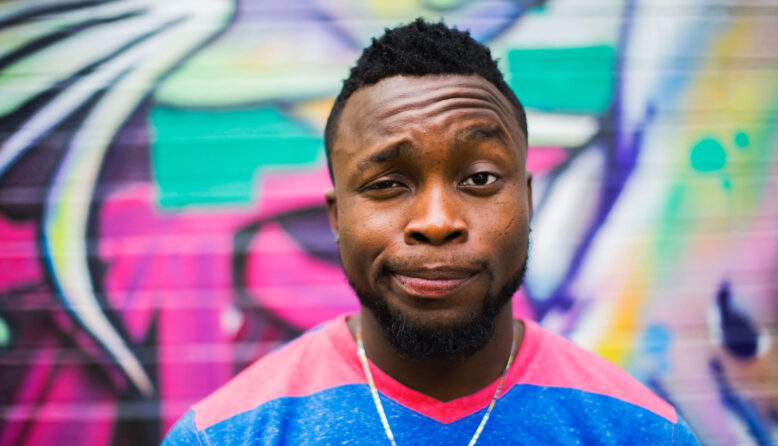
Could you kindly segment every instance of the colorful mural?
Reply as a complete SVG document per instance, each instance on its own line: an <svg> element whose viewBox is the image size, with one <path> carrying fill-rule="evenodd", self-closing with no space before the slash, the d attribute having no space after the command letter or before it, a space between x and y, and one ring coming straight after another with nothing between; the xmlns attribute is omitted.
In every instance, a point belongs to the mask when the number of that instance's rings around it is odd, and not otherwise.
<svg viewBox="0 0 778 446"><path fill-rule="evenodd" d="M529 317L620 364L678 407L705 445L778 444L778 61L778 7L762 1L511 1L201 0L180 2L141 0L63 1L48 2L5 1L0 8L0 445L77 444L155 444L190 404L208 394L249 363L319 322L358 306L340 271L322 195L330 187L320 137L330 105L359 50L384 28L421 16L458 25L491 47L511 85L528 108L530 135L529 169L535 173L535 208L529 276L514 300L515 313Z"/></svg>

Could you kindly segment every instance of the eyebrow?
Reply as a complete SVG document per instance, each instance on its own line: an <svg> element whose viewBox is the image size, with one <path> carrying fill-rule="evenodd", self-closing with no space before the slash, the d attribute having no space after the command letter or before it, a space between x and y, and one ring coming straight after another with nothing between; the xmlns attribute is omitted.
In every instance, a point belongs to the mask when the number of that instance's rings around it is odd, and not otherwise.
<svg viewBox="0 0 778 446"><path fill-rule="evenodd" d="M409 141L400 141L367 157L357 163L357 168L360 170L364 170L375 164L381 164L391 160L409 156L412 153L417 151L416 147Z"/></svg>
<svg viewBox="0 0 778 446"><path fill-rule="evenodd" d="M501 127L496 125L476 125L460 130L455 134L454 138L456 145L461 146L470 143L485 141L495 141L506 147L511 147L508 142ZM410 157L414 153L419 153L417 148L411 141L403 140L389 146L361 160L357 163L357 167L360 171L365 170L371 166L377 164L382 164L392 160Z"/></svg>
<svg viewBox="0 0 778 446"><path fill-rule="evenodd" d="M458 145L475 142L486 141L496 141L507 147L510 146L501 127L494 125L475 125L458 131L455 135L455 140Z"/></svg>

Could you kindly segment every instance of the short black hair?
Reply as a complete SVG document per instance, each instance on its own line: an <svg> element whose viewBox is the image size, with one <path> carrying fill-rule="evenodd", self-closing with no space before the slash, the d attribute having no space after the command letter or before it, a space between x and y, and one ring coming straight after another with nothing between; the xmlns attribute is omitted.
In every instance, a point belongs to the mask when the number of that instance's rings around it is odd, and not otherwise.
<svg viewBox="0 0 778 446"><path fill-rule="evenodd" d="M445 74L478 75L494 85L514 106L519 125L526 138L528 137L526 115L523 106L511 89L506 83L489 49L472 38L469 32L447 27L443 22L433 23L426 22L421 18L417 18L414 22L391 29L385 29L385 33L378 39L373 38L370 46L364 49L355 66L351 68L349 77L344 80L342 89L336 98L326 123L324 138L327 161L330 176L334 182L331 159L331 153L337 131L340 116L349 97L358 89L376 84L383 79L398 75L422 76L426 75Z"/></svg>

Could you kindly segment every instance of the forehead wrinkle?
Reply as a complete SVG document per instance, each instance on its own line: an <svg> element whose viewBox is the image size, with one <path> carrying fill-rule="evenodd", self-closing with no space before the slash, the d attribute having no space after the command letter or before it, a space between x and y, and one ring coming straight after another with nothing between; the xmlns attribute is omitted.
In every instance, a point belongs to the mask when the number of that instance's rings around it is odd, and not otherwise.
<svg viewBox="0 0 778 446"><path fill-rule="evenodd" d="M382 103L377 104L376 118L381 119L386 119L391 117L411 110L423 112L442 104L449 104L450 108L456 106L455 104L468 104L477 108L479 103L481 103L480 108L488 108L482 103L488 103L495 107L503 113L510 112L501 101L487 90L483 88L474 88L464 91L460 88L452 87L435 90L435 95L431 97L419 97L415 95L406 94L396 97L397 100L390 104ZM430 89L420 89L424 92L428 92Z"/></svg>

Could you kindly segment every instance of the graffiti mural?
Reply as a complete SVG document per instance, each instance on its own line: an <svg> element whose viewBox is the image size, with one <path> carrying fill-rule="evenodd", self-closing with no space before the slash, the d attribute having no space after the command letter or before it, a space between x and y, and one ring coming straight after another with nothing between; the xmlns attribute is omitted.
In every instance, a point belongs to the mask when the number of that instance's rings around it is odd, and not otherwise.
<svg viewBox="0 0 778 446"><path fill-rule="evenodd" d="M479 1L447 0L390 1L322 0L72 1L1 3L0 11L0 445L77 444L155 444L186 409L257 358L322 321L358 306L342 275L324 207L323 192L329 188L321 134L332 101L358 52L382 29L420 16L457 25L489 45L528 112L530 143L527 168L535 173L535 206L529 274L514 303L515 314L535 319L627 369L678 408L705 445L778 443L778 46L778 9L767 2L510 0Z"/></svg>

